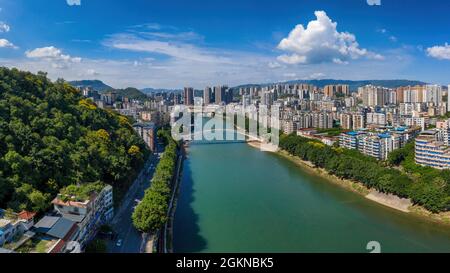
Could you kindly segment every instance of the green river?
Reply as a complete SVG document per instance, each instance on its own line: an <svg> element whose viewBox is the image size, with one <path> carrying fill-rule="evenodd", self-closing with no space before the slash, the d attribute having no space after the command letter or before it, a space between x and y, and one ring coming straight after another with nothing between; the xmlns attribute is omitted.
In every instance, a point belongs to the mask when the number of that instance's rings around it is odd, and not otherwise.
<svg viewBox="0 0 450 273"><path fill-rule="evenodd" d="M307 252L369 252L366 248L369 241L376 241L380 243L382 252L450 252L450 229L383 206L304 171L293 163L275 154L262 152L243 143L232 144L191 144L188 149L188 156L184 163L182 182L174 223L174 252L286 252L290 253Z"/></svg>

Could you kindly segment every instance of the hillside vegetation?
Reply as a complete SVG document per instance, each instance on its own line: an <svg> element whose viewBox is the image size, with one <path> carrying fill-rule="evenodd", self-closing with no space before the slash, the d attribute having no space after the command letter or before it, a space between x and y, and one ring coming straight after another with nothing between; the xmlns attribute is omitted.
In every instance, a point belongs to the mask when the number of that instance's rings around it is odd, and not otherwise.
<svg viewBox="0 0 450 273"><path fill-rule="evenodd" d="M52 83L44 73L33 74L13 69L0 68L0 208L13 208L16 211L24 209L42 211L47 209L52 198L64 187L74 184L100 181L114 186L116 193L120 194L129 184L149 153L143 141L133 130L127 118L110 111L101 110L89 100L85 100L77 90L62 80Z"/></svg>
<svg viewBox="0 0 450 273"><path fill-rule="evenodd" d="M101 92L113 89L111 86L107 85L101 81L99 80L82 80L80 81L72 81L68 83L72 85L72 86L80 88L84 88L89 87L97 91Z"/></svg>
<svg viewBox="0 0 450 273"><path fill-rule="evenodd" d="M140 100L143 101L147 99L148 99L147 95L145 94L141 91L135 88L130 87L125 89L121 89L107 90L116 92L118 96L122 97L126 97L130 99Z"/></svg>

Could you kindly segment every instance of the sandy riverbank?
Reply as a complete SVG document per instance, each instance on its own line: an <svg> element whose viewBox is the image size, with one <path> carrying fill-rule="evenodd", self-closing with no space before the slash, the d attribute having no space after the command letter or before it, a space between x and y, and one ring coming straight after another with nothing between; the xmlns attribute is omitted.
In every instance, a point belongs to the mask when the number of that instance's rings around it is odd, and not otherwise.
<svg viewBox="0 0 450 273"><path fill-rule="evenodd" d="M255 141L251 141L253 142L247 142L248 145L254 148L260 149L261 147L261 142Z"/></svg>
<svg viewBox="0 0 450 273"><path fill-rule="evenodd" d="M311 174L319 176L334 184L359 194L370 200L391 208L431 221L442 224L450 225L450 212L435 214L428 211L424 208L413 204L409 199L404 199L391 194L384 194L368 188L361 183L355 181L343 179L329 174L326 170L314 167L314 165L310 162L304 161L297 157L291 156L288 152L280 150L276 154L289 160L299 166L305 171ZM250 142L248 143L251 147L260 148L260 143L256 142Z"/></svg>

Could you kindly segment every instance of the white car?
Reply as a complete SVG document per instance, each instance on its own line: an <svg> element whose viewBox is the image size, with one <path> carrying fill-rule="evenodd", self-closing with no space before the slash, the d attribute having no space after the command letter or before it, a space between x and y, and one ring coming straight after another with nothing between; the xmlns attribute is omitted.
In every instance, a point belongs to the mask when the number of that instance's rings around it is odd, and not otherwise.
<svg viewBox="0 0 450 273"><path fill-rule="evenodd" d="M122 241L123 243L122 239L120 239L116 242L116 246L119 247L123 246L122 245Z"/></svg>

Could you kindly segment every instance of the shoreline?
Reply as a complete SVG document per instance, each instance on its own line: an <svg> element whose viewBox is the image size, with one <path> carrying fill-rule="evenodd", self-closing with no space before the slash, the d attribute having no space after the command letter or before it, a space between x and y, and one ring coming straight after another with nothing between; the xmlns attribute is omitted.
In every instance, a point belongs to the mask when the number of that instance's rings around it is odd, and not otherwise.
<svg viewBox="0 0 450 273"><path fill-rule="evenodd" d="M446 212L437 214L432 213L420 206L412 204L411 200L401 198L392 194L385 194L368 188L361 183L356 181L346 179L342 179L336 176L329 174L325 169L317 168L310 163L292 155L283 150L278 151L273 153L292 162L310 174L318 176L334 184L363 196L368 200L372 201L384 206L413 216L422 219L444 225L450 226L450 212ZM261 143L257 142L247 142L248 145L254 148L261 149Z"/></svg>

